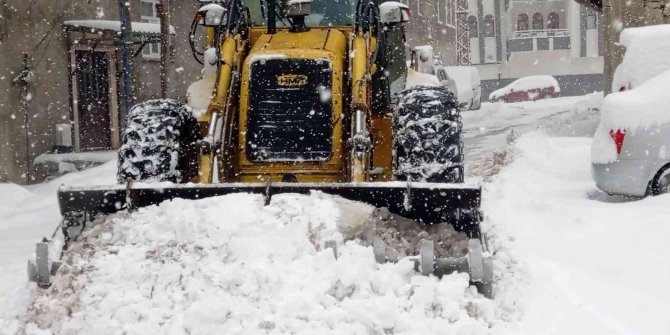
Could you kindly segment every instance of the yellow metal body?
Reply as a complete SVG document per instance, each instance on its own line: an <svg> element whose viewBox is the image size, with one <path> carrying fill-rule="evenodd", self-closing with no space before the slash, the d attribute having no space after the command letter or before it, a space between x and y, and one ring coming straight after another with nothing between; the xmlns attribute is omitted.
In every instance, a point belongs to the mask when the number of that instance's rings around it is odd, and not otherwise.
<svg viewBox="0 0 670 335"><path fill-rule="evenodd" d="M351 27L315 27L306 32L290 32L286 29L281 29L275 34L267 34L265 27L250 28L247 41L239 35L222 38L220 49L220 63L217 83L208 113L200 119L204 129L209 128L212 118L222 118L225 122L223 147L216 154L201 154L199 179L194 182L206 183L219 182L245 182L282 181L288 174L301 182L357 182L391 180L392 176L392 136L391 121L387 111L371 111L371 72L375 70L368 65L375 47L375 40L360 34L354 34ZM324 59L332 63L332 156L325 162L252 162L247 158L246 147L247 140L246 135L250 94L250 71L251 63L269 55L300 59ZM362 111L365 116L366 130L372 139L372 148L363 155L355 155L347 142L355 130L354 117L356 109ZM216 157L218 165L218 180L213 180L212 161ZM240 74L239 84L235 86L235 73ZM379 171L373 175L368 172L372 169Z"/></svg>

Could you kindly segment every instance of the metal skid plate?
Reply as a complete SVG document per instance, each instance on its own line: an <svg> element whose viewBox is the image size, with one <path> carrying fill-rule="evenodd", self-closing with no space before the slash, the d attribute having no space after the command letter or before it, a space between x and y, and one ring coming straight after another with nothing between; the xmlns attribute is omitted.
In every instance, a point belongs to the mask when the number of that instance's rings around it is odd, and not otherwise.
<svg viewBox="0 0 670 335"><path fill-rule="evenodd" d="M408 184L400 182L390 182L386 183L309 183L243 184L179 185L139 185L128 189L121 185L107 187L83 188L64 188L59 190L59 202L62 214L73 213L109 214L128 209L129 201L136 208L154 205L177 198L188 199L200 199L236 193L253 193L266 195L266 200L276 194L288 193L309 194L312 190L339 196L350 200L363 202L379 208L383 207L388 208L391 212L422 223L431 224L448 221L455 225L469 226L473 224L471 217L461 213L477 210L480 206L481 188L477 186L469 186L461 184L438 184L424 183ZM409 197L411 207L406 206Z"/></svg>

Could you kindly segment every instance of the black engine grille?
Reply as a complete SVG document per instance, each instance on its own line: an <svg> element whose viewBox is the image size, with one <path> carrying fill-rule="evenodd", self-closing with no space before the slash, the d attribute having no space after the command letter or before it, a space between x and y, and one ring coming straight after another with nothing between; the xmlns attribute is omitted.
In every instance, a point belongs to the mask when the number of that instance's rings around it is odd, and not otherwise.
<svg viewBox="0 0 670 335"><path fill-rule="evenodd" d="M250 89L246 151L249 160L259 162L302 161L326 161L331 158L333 133L332 120L331 75L332 71L330 62L324 60L302 59L267 59L254 61L251 65L250 80Z"/></svg>

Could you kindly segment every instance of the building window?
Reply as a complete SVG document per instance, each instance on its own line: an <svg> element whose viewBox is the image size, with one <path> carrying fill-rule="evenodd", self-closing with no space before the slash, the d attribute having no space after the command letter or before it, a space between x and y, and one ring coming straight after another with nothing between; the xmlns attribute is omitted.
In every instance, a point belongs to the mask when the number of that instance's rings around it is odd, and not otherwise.
<svg viewBox="0 0 670 335"><path fill-rule="evenodd" d="M544 28L544 19L542 14L540 13L535 13L532 18L532 29L535 30L543 30Z"/></svg>
<svg viewBox="0 0 670 335"><path fill-rule="evenodd" d="M527 14L523 13L518 15L517 24L517 30L520 31L525 31L529 30L529 18Z"/></svg>
<svg viewBox="0 0 670 335"><path fill-rule="evenodd" d="M456 0L447 0L447 24L456 26Z"/></svg>
<svg viewBox="0 0 670 335"><path fill-rule="evenodd" d="M159 0L140 0L141 8L141 22L152 23L160 24L157 6L159 4ZM148 59L160 59L160 43L152 43L144 46L142 52L143 58Z"/></svg>
<svg viewBox="0 0 670 335"><path fill-rule="evenodd" d="M598 27L598 18L597 14L594 13L589 11L587 14L586 19L586 29L597 29Z"/></svg>
<svg viewBox="0 0 670 335"><path fill-rule="evenodd" d="M489 14L485 16L484 21L484 37L494 37L496 36L495 27L495 20L493 16Z"/></svg>
<svg viewBox="0 0 670 335"><path fill-rule="evenodd" d="M469 34L471 38L478 38L478 25L477 18L474 16L469 16L467 21Z"/></svg>
<svg viewBox="0 0 670 335"><path fill-rule="evenodd" d="M420 16L421 15L420 11L420 7L419 0L410 0L409 3L410 11L412 15L416 15L415 14Z"/></svg>
<svg viewBox="0 0 670 335"><path fill-rule="evenodd" d="M547 28L550 29L559 29L560 27L559 15L557 13L553 12L550 12L547 18Z"/></svg>
<svg viewBox="0 0 670 335"><path fill-rule="evenodd" d="M438 23L443 24L446 22L447 10L447 6L446 4L447 0L437 0L437 19Z"/></svg>

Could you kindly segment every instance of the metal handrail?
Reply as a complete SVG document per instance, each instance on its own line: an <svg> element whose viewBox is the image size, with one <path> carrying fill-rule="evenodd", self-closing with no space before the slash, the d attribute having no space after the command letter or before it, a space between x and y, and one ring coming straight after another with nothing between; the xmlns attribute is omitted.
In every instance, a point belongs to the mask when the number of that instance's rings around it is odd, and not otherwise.
<svg viewBox="0 0 670 335"><path fill-rule="evenodd" d="M535 38L542 37L570 37L569 33L567 29L545 29L541 30L529 30L517 31L513 32L511 39Z"/></svg>

